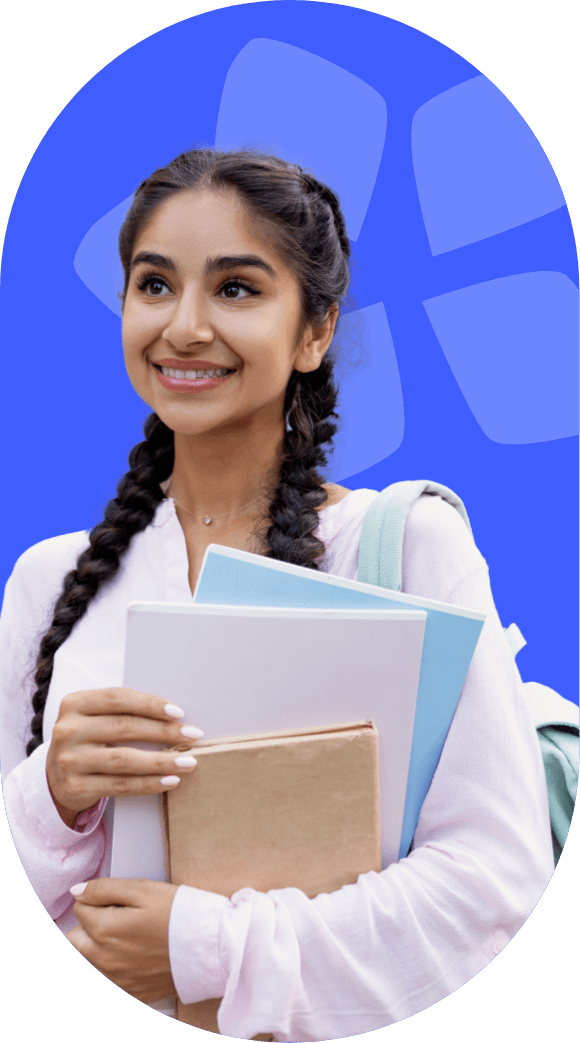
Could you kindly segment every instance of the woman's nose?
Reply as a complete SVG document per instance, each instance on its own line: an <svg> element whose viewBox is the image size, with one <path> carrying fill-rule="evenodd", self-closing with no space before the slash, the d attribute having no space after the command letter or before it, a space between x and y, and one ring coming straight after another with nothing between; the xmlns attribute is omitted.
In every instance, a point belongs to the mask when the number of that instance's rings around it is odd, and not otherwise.
<svg viewBox="0 0 580 1043"><path fill-rule="evenodd" d="M191 290L179 297L172 312L171 319L165 331L166 338L177 347L182 346L186 347L192 341L201 341L205 344L214 339L214 332L212 328L208 306L208 302L201 291Z"/></svg>

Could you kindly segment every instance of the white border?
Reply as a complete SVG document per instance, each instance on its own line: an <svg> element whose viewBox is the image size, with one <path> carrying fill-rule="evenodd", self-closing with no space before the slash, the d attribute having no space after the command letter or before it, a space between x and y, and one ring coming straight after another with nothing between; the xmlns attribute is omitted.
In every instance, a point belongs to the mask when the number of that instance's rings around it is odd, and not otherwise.
<svg viewBox="0 0 580 1043"><path fill-rule="evenodd" d="M136 601L128 603L128 613L155 613L179 615L222 616L233 616L243 618L316 619L325 619L385 621L426 621L427 616L426 611L374 609L334 609L296 608L249 606L230 606L218 604L203 604Z"/></svg>

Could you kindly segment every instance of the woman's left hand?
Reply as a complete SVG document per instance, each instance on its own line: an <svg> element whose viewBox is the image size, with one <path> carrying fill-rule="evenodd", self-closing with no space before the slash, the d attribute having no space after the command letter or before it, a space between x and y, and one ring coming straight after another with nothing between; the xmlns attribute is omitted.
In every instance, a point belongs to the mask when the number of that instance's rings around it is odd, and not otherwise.
<svg viewBox="0 0 580 1043"><path fill-rule="evenodd" d="M113 982L136 998L146 1003L176 995L170 967L168 943L168 931L171 908L177 885L141 879L121 879L99 878L88 882L82 894L77 897L74 912L81 925L68 932L67 936L76 949L94 966Z"/></svg>

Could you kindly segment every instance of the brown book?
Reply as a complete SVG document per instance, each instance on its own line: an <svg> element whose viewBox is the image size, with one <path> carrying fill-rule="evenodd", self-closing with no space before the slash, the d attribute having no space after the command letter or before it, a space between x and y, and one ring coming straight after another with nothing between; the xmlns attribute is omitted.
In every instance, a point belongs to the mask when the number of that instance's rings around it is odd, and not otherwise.
<svg viewBox="0 0 580 1043"><path fill-rule="evenodd" d="M378 768L378 734L372 722L358 722L334 727L202 741L195 744L196 768L165 796L168 876L173 883L188 885L230 897L243 886L260 891L289 887L300 888L309 898L355 882L361 873L381 870ZM217 1033L217 1013L221 998L185 1005L177 1002L178 1020Z"/></svg>

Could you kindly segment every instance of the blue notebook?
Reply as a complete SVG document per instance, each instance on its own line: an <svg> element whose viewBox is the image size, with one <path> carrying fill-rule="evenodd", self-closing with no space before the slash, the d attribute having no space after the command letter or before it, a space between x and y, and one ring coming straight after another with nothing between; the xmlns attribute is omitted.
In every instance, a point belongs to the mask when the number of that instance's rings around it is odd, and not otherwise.
<svg viewBox="0 0 580 1043"><path fill-rule="evenodd" d="M210 545L206 552L194 595L194 602L200 604L293 608L371 609L375 608L424 609L427 614L400 849L399 858L408 855L422 805L434 775L485 618L481 613L333 576L219 545Z"/></svg>

